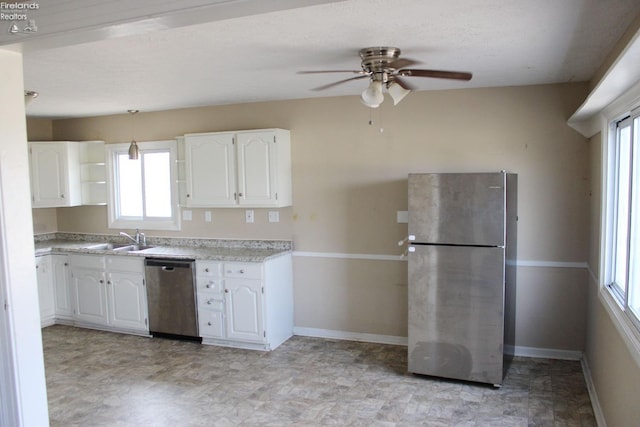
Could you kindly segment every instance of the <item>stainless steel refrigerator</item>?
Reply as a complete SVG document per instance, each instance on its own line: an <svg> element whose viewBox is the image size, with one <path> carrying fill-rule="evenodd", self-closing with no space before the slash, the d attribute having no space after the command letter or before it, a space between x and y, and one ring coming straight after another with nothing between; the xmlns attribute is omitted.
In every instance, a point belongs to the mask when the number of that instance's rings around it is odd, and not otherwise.
<svg viewBox="0 0 640 427"><path fill-rule="evenodd" d="M408 370L412 373L500 385L513 354L515 339L515 274L517 219L517 174L497 173L460 173L410 174L408 180L409 241L408 256Z"/></svg>

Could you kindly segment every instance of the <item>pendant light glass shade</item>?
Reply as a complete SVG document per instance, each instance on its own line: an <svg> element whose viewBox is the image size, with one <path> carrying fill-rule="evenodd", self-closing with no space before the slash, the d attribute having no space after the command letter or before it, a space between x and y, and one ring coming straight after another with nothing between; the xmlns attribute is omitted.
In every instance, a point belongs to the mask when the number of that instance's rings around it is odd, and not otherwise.
<svg viewBox="0 0 640 427"><path fill-rule="evenodd" d="M139 150L137 144L135 140L132 140L129 148L128 153L129 159L133 160L137 160L139 157Z"/></svg>
<svg viewBox="0 0 640 427"><path fill-rule="evenodd" d="M128 152L128 156L130 160L138 160L139 156L139 149L136 142L134 137L131 142ZM133 117L137 112L138 114L139 110L128 110L128 113L130 113L132 117L132 133L134 133L133 130L134 126L133 121Z"/></svg>
<svg viewBox="0 0 640 427"><path fill-rule="evenodd" d="M382 83L379 81L373 80L366 90L363 91L361 97L363 104L371 108L378 108L384 100L384 96L382 92Z"/></svg>
<svg viewBox="0 0 640 427"><path fill-rule="evenodd" d="M394 82L388 86L388 92L391 96L394 102L394 105L396 105L405 97L410 93L410 90L404 88L398 84Z"/></svg>

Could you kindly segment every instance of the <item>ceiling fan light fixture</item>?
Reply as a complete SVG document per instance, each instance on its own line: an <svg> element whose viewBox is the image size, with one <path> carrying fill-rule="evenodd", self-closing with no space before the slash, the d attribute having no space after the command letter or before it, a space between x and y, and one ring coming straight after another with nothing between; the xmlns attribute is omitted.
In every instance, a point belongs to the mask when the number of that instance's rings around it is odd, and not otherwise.
<svg viewBox="0 0 640 427"><path fill-rule="evenodd" d="M411 91L401 86L396 82L392 82L387 88L388 93L389 93L393 100L394 106L401 102Z"/></svg>
<svg viewBox="0 0 640 427"><path fill-rule="evenodd" d="M382 90L382 83L374 79L367 88L362 93L361 97L363 104L371 108L378 108L384 100L384 96Z"/></svg>

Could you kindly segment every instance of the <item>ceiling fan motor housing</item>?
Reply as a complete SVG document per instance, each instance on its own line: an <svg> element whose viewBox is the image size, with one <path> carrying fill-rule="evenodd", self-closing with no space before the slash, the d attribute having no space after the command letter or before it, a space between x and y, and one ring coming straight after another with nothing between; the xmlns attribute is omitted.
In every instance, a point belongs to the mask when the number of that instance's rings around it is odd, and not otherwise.
<svg viewBox="0 0 640 427"><path fill-rule="evenodd" d="M371 74L372 79L386 83L390 74L397 69L390 65L398 59L401 53L401 49L394 47L368 47L360 50L359 54L362 60L361 67L366 73Z"/></svg>

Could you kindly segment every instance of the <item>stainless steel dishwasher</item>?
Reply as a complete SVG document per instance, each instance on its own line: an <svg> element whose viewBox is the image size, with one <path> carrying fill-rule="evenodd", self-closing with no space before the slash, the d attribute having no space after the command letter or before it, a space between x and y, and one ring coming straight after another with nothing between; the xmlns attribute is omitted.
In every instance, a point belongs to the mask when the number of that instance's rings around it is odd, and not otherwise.
<svg viewBox="0 0 640 427"><path fill-rule="evenodd" d="M149 322L150 333L154 336L159 336L189 339L198 339L198 332L197 309L194 274L194 260L158 259L148 257L145 261L145 274L147 291Z"/></svg>

